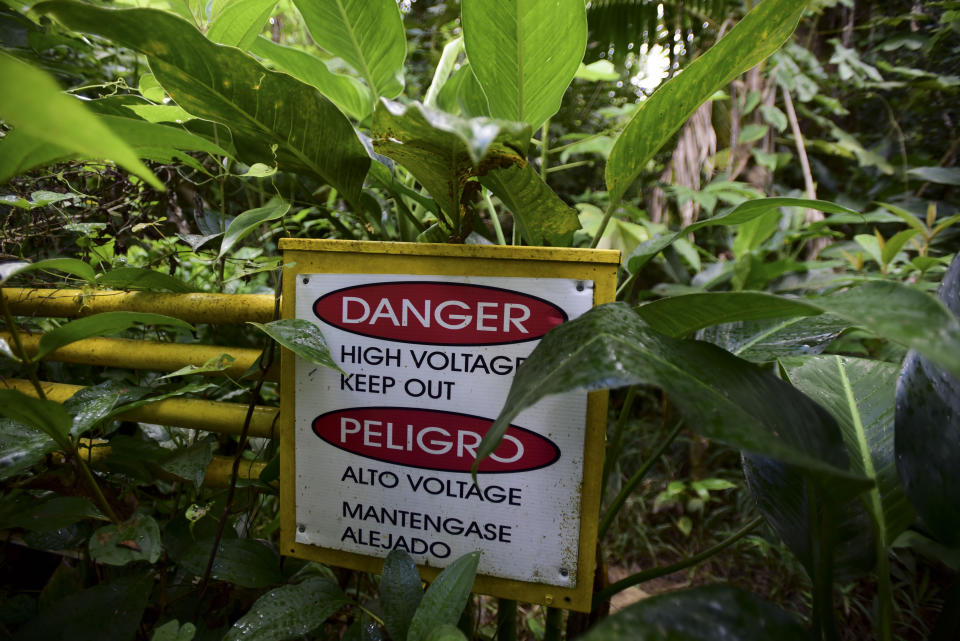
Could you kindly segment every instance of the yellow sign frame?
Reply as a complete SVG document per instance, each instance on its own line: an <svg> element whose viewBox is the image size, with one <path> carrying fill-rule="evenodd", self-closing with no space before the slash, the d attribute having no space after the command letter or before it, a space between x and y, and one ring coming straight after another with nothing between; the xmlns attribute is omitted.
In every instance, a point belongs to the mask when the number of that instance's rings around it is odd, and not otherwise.
<svg viewBox="0 0 960 641"><path fill-rule="evenodd" d="M295 318L296 277L302 273L394 274L464 276L565 278L594 281L594 306L614 300L620 257L619 251L558 248L401 243L337 240L281 239L279 244L284 260L281 309L281 318ZM567 588L481 575L477 575L473 588L474 592L527 602L587 612L591 607L598 527L608 395L605 391L588 393L582 482L577 587ZM295 360L290 352L283 350L281 369L280 448L280 550L282 554L371 573L381 573L383 558L297 543L295 539L296 517L295 492ZM433 580L442 569L420 566L420 574L427 581Z"/></svg>

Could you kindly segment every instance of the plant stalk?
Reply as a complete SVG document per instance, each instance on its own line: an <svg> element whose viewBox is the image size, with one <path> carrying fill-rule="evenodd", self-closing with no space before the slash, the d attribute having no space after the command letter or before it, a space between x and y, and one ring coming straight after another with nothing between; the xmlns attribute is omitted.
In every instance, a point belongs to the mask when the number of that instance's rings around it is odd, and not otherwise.
<svg viewBox="0 0 960 641"><path fill-rule="evenodd" d="M621 489L604 514L598 530L598 539L602 539L625 502L636 486L641 481L652 466L656 463L678 434L683 424L682 421L678 421L654 452L632 476Z"/></svg>
<svg viewBox="0 0 960 641"><path fill-rule="evenodd" d="M545 632L543 641L560 641L562 636L563 616L563 610L559 608L548 607L546 614Z"/></svg>
<svg viewBox="0 0 960 641"><path fill-rule="evenodd" d="M547 119L542 126L541 133L541 155L540 172L541 178L546 184L546 180L548 172L549 142L549 134L550 118Z"/></svg>
<svg viewBox="0 0 960 641"><path fill-rule="evenodd" d="M122 522L110 504L92 473L89 467L80 454L75 445L72 445L72 449L68 451L68 455L80 472L93 494L99 506L107 517L117 526Z"/></svg>
<svg viewBox="0 0 960 641"><path fill-rule="evenodd" d="M507 245L503 232L499 218L493 203L491 199L489 190L483 187L483 195L484 201L489 213L494 229L498 244L503 245Z"/></svg>
<svg viewBox="0 0 960 641"><path fill-rule="evenodd" d="M822 501L816 500L817 490L809 493L809 508L811 517L817 523L817 529L814 535L814 560L812 624L814 634L823 641L837 641L837 632L833 606L833 553L831 508ZM817 509L819 503L823 506L822 510Z"/></svg>
<svg viewBox="0 0 960 641"><path fill-rule="evenodd" d="M510 599L502 599L498 599L497 620L497 627L496 638L500 641L516 641L517 637L516 631L517 615L517 601Z"/></svg>
<svg viewBox="0 0 960 641"><path fill-rule="evenodd" d="M608 206L606 210L590 247L592 249L597 248L613 213L618 203L611 202Z"/></svg>
<svg viewBox="0 0 960 641"><path fill-rule="evenodd" d="M637 386L635 385L629 388L624 399L619 416L614 428L613 434L607 446L603 472L601 482L601 502L606 491L610 475L612 471L614 458L619 452L623 437L623 433L637 393Z"/></svg>
<svg viewBox="0 0 960 641"><path fill-rule="evenodd" d="M596 608L608 600L615 594L629 587L685 569L693 566L725 549L748 534L763 522L763 517L757 516L725 540L693 556L670 565L646 570L632 575L612 584L595 595L593 601L593 607Z"/></svg>
<svg viewBox="0 0 960 641"><path fill-rule="evenodd" d="M6 296L0 287L0 307L2 307L2 312L19 356L21 358L29 379L33 385L40 399L46 400L47 398L38 377L33 359L25 353L20 336L7 302Z"/></svg>

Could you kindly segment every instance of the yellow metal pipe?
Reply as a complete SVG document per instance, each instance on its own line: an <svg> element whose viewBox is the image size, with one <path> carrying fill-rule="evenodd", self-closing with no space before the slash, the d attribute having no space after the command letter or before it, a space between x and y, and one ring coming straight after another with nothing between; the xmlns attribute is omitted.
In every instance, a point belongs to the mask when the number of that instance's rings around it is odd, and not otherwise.
<svg viewBox="0 0 960 641"><path fill-rule="evenodd" d="M248 405L198 399L172 398L154 402L121 414L117 419L150 423L236 435L241 434ZM248 433L252 437L272 438L276 435L274 429L279 408L264 406L255 406ZM83 386L50 382L40 383L48 399L61 403L80 390ZM16 389L31 396L36 396L36 391L30 381L22 379L8 379L0 383L0 388Z"/></svg>
<svg viewBox="0 0 960 641"><path fill-rule="evenodd" d="M273 319L275 298L271 295L188 293L184 294L103 290L92 292L74 289L50 289L4 288L3 292L14 315L66 317L86 316L107 311L128 311L157 313L175 317L191 323L240 324L248 321L268 322Z"/></svg>
<svg viewBox="0 0 960 641"><path fill-rule="evenodd" d="M214 455L206 470L203 485L209 487L220 488L229 486L234 458L226 456ZM79 445L79 450L82 457L93 465L103 462L108 456L111 450L110 446L105 442L82 439ZM244 461L240 463L238 470L238 478L244 480L257 479L262 471L266 467L266 463L255 461Z"/></svg>
<svg viewBox="0 0 960 641"><path fill-rule="evenodd" d="M245 348L135 340L131 339L97 337L77 341L54 351L45 356L43 360L111 367L169 372L191 365L199 366L211 359L226 353L236 359L226 370L210 374L238 378L259 358L260 350ZM34 334L30 335L20 332L20 339L28 356L36 353L41 336ZM279 381L279 368L275 365L267 373L267 380ZM10 346L15 349L10 332L0 331L0 339L5 339Z"/></svg>

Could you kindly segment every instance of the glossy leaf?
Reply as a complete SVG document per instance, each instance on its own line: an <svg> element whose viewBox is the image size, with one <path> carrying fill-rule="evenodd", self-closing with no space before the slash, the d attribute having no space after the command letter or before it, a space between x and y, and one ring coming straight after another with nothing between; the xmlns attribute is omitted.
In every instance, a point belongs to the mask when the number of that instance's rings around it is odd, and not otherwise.
<svg viewBox="0 0 960 641"><path fill-rule="evenodd" d="M333 580L323 577L311 577L297 584L284 586L274 589L260 597L246 614L235 623L224 637L224 641L280 641L300 637L319 627L326 619L350 601Z"/></svg>
<svg viewBox="0 0 960 641"><path fill-rule="evenodd" d="M260 225L264 223L282 218L290 210L290 203L279 197L274 197L264 206L246 211L235 217L227 228L222 241L218 256L218 260L228 253L236 244Z"/></svg>
<svg viewBox="0 0 960 641"><path fill-rule="evenodd" d="M955 373L960 374L960 324L940 302L928 294L900 283L889 281L873 281L841 292L821 297L791 298L758 292L723 292L699 293L662 299L639 307L636 312L657 331L678 337L712 325L729 322L793 316L811 316L825 312L847 321L850 326L863 327L881 336L918 350Z"/></svg>
<svg viewBox="0 0 960 641"><path fill-rule="evenodd" d="M153 187L162 190L164 186L140 160L135 152L122 138L115 134L79 100L63 93L52 78L44 72L4 52L0 52L0 75L9 87L20 87L15 91L4 91L0 97L0 117L15 130L49 145L64 149L69 153L79 153L85 156L114 161L124 168L142 178ZM4 182L17 172L23 170L19 165L4 161L0 168L0 182ZM7 140L0 147L0 157L6 157Z"/></svg>
<svg viewBox="0 0 960 641"><path fill-rule="evenodd" d="M529 123L534 130L558 111L563 94L576 73L584 54L587 37L587 23L584 2L577 0L463 0L461 7L464 43L471 67L488 100L491 116L498 118Z"/></svg>
<svg viewBox="0 0 960 641"><path fill-rule="evenodd" d="M222 10L214 16L206 33L207 37L212 41L222 44L236 47L242 50L247 50L259 34L278 0L234 0L224 6Z"/></svg>
<svg viewBox="0 0 960 641"><path fill-rule="evenodd" d="M254 539L244 538L224 538L220 542L211 573L214 579L229 582L245 588L257 589L280 583L282 579L279 558L275 551L264 543ZM203 538L191 547L180 560L180 565L197 576L202 576L206 569L212 545L212 539Z"/></svg>
<svg viewBox="0 0 960 641"><path fill-rule="evenodd" d="M187 293L197 291L194 287L168 274L156 270L132 267L120 267L100 275L97 279L100 286L114 289L164 291L179 293Z"/></svg>
<svg viewBox="0 0 960 641"><path fill-rule="evenodd" d="M346 61L366 82L376 97L394 98L403 88L403 65L406 53L406 38L400 12L396 0L294 0L314 40L324 49Z"/></svg>
<svg viewBox="0 0 960 641"><path fill-rule="evenodd" d="M70 443L69 435L72 422L71 417L59 403L51 401L28 396L17 390L0 389L0 416L4 416L44 433L62 447L69 447Z"/></svg>
<svg viewBox="0 0 960 641"><path fill-rule="evenodd" d="M887 550L896 537L913 522L914 514L906 498L895 466L894 449L894 400L898 368L891 363L832 355L785 359L780 362L791 383L830 412L838 422L850 457L852 470L874 480L877 485L865 494L867 508L875 524L879 547Z"/></svg>
<svg viewBox="0 0 960 641"><path fill-rule="evenodd" d="M316 90L286 74L268 70L238 49L213 44L188 23L171 14L150 9L111 10L54 0L35 6L36 12L50 14L70 28L107 37L117 44L131 48L147 56L157 79L178 105L197 117L228 125L242 158L250 162L279 163L280 168L312 174L334 187L350 202L357 201L370 160L359 141L351 124L330 101L317 94Z"/></svg>
<svg viewBox="0 0 960 641"><path fill-rule="evenodd" d="M450 624L443 624L433 629L426 638L426 641L468 641L466 636L456 625Z"/></svg>
<svg viewBox="0 0 960 641"><path fill-rule="evenodd" d="M90 337L114 334L130 328L139 323L180 328L193 331L193 327L184 321L172 317L159 314L138 312L105 312L86 317L79 318L45 333L40 339L35 359L40 359L47 354L70 343Z"/></svg>
<svg viewBox="0 0 960 641"><path fill-rule="evenodd" d="M63 403L63 407L73 419L70 433L73 438L77 438L123 410L124 406L142 399L152 392L150 388L130 385L122 381L113 379L91 386L82 387Z"/></svg>
<svg viewBox="0 0 960 641"><path fill-rule="evenodd" d="M636 272L651 259L675 242L701 228L712 226L732 226L750 222L768 214L780 207L801 207L830 213L851 215L858 220L863 218L855 211L828 201L780 197L750 200L742 203L726 214L692 223L674 234L665 234L652 239L640 245L626 260L629 271Z"/></svg>
<svg viewBox="0 0 960 641"><path fill-rule="evenodd" d="M415 103L409 106L382 100L373 116L373 146L376 151L398 162L411 172L430 193L450 220L459 220L460 199L468 177L485 173L494 167L526 162L519 156L529 142L530 130L526 125L486 118L463 119Z"/></svg>
<svg viewBox="0 0 960 641"><path fill-rule="evenodd" d="M211 461L216 445L209 441L202 441L186 447L177 449L167 458L158 464L161 470L176 477L193 483L198 491L203 483L207 468Z"/></svg>
<svg viewBox="0 0 960 641"><path fill-rule="evenodd" d="M373 100L371 92L360 82L351 76L330 71L324 62L304 51L277 44L263 37L257 37L252 44L250 52L257 56L267 60L279 69L314 87L333 102L340 110L356 120L361 121L368 117L373 109Z"/></svg>
<svg viewBox="0 0 960 641"><path fill-rule="evenodd" d="M47 454L58 449L57 443L49 436L44 433L13 420L0 418L0 480L5 480L26 470L43 460Z"/></svg>
<svg viewBox="0 0 960 641"><path fill-rule="evenodd" d="M741 589L725 585L713 585L660 594L644 599L621 610L602 620L581 637L581 641L771 641L807 641L810 637L808 632L795 616Z"/></svg>
<svg viewBox="0 0 960 641"><path fill-rule="evenodd" d="M190 622L186 622L181 625L178 620L172 620L154 628L152 637L150 641L192 641L196 633L196 626Z"/></svg>
<svg viewBox="0 0 960 641"><path fill-rule="evenodd" d="M283 319L264 324L253 322L248 323L264 332L282 346L290 350L298 356L312 363L343 372L333 359L330 354L328 345L320 330L315 324L303 319Z"/></svg>
<svg viewBox="0 0 960 641"><path fill-rule="evenodd" d="M393 549L385 559L380 585L380 601L385 628L393 641L406 641L411 620L423 597L423 591L419 574L413 560L407 552L399 549Z"/></svg>
<svg viewBox="0 0 960 641"><path fill-rule="evenodd" d="M896 395L896 431L895 446L897 466L906 493L919 515L921 524L941 543L954 548L960 548L960 481L957 477L960 470L960 375L947 371L931 360L931 355L910 351L906 357L899 380ZM960 317L960 260L955 256L937 294L954 315Z"/></svg>
<svg viewBox="0 0 960 641"><path fill-rule="evenodd" d="M930 166L926 167L916 167L907 171L908 175L924 181L956 186L960 185L960 168L954 167L945 167Z"/></svg>
<svg viewBox="0 0 960 641"><path fill-rule="evenodd" d="M574 232L581 227L576 210L565 204L544 182L533 166L527 163L518 164L497 168L480 177L480 182L498 197L514 216L524 241L531 245L548 245L566 247L571 246Z"/></svg>
<svg viewBox="0 0 960 641"><path fill-rule="evenodd" d="M480 552L473 552L459 558L444 569L427 589L411 621L407 635L407 641L425 641L434 629L445 624L453 625L458 621L466 604L472 588L479 560Z"/></svg>
<svg viewBox="0 0 960 641"><path fill-rule="evenodd" d="M757 363L773 361L782 357L819 354L846 329L850 327L850 322L827 314L815 316L798 316L790 318L782 318L738 321L705 327L696 333L696 339L710 342L743 359Z"/></svg>
<svg viewBox="0 0 960 641"><path fill-rule="evenodd" d="M147 515L136 515L129 520L119 524L105 526L95 531L89 542L89 551L92 559L98 562L116 566L121 566L138 561L156 562L163 551L159 526L153 518Z"/></svg>
<svg viewBox="0 0 960 641"><path fill-rule="evenodd" d="M131 639L135 638L154 583L152 570L140 573L131 573L108 583L102 583L67 596L53 603L38 616L19 629L14 637L15 641L34 641L40 639L63 639L65 632L71 641L102 641L106 639Z"/></svg>
<svg viewBox="0 0 960 641"><path fill-rule="evenodd" d="M87 498L72 496L56 496L48 500L22 494L12 496L23 499L15 509L9 510L11 493L3 498L3 505L0 505L0 525L3 529L18 528L39 531L59 529L86 519L105 519Z"/></svg>
<svg viewBox="0 0 960 641"><path fill-rule="evenodd" d="M658 89L651 97L643 101L616 141L606 167L606 182L611 202L619 202L627 190L659 148L685 123L701 104L735 78L760 62L779 48L793 32L807 4L804 0L766 0L756 6L723 38Z"/></svg>
<svg viewBox="0 0 960 641"><path fill-rule="evenodd" d="M649 383L662 388L681 411L691 428L706 437L721 440L740 449L761 453L793 464L833 485L838 495L852 496L871 483L848 470L848 461L836 423L829 414L791 386L759 368L709 344L670 338L651 329L626 304L614 303L597 307L577 319L563 324L548 333L517 372L502 411L480 445L477 456L480 460L494 450L509 423L522 411L546 396L576 389L602 389Z"/></svg>
<svg viewBox="0 0 960 641"><path fill-rule="evenodd" d="M33 271L55 271L76 276L91 284L95 282L96 276L92 267L87 263L78 259L68 258L52 258L30 263L17 261L0 263L0 285L11 277Z"/></svg>

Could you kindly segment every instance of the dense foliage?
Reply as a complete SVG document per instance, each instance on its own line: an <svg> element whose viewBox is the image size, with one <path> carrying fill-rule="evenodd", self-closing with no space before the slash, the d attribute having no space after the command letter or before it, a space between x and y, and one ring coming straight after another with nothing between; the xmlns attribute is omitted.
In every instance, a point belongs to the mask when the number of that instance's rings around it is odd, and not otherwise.
<svg viewBox="0 0 960 641"><path fill-rule="evenodd" d="M853 0L543 1L150 0L5 2L0 12L0 282L4 283L0 410L0 525L5 534L0 602L0 636L12 638L274 639L331 637L408 639L515 638L517 604L500 599L495 617L465 607L478 562L474 554L454 562L424 591L410 556L394 551L377 578L279 556L276 444L255 429L280 394L271 371L275 342L322 366L337 367L314 331L269 315L250 325L216 325L135 311L97 313L81 319L14 315L8 304L17 288L70 287L82 298L103 289L276 294L280 267L278 236L615 248L624 254L618 299L552 331L518 372L509 399L480 449L490 453L512 417L544 396L579 388L615 388L605 467L599 564L622 565L619 580L598 576L593 616L567 615L566 636L605 639L710 639L721 626L734 638L954 638L960 628L960 482L960 261L956 261L960 138L960 9L955 2L858 3ZM790 595L771 588L758 595L718 583L644 599L604 619L611 597L716 557L723 550L760 561L772 583L783 573L800 577ZM56 350L107 334L214 348L210 358L174 372L66 362ZM233 402L245 417L242 428L216 435L137 417L163 399ZM524 635L558 640L564 613L525 613ZM64 393L50 381L86 386ZM668 561L635 573L628 565Z"/></svg>

